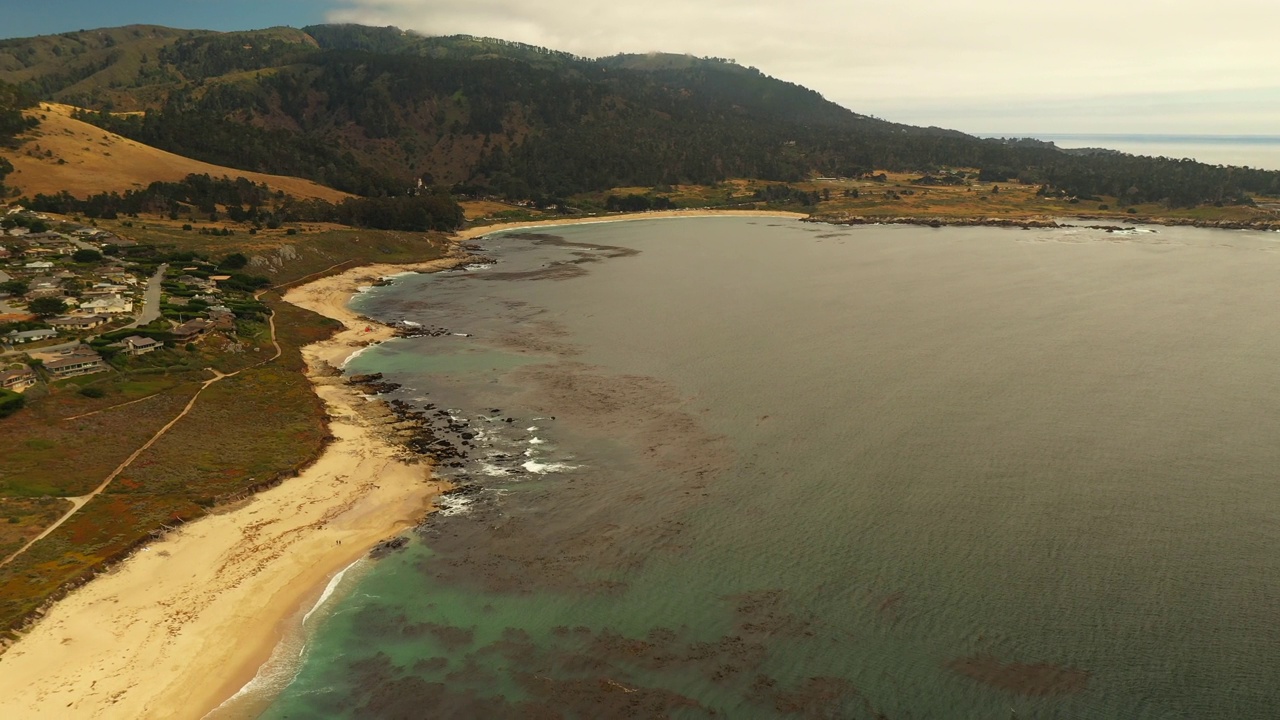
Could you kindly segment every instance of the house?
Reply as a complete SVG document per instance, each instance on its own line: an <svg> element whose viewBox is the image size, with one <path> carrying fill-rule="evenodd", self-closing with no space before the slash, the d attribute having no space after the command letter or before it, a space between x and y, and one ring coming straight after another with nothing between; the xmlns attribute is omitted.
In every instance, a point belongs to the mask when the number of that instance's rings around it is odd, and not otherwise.
<svg viewBox="0 0 1280 720"><path fill-rule="evenodd" d="M80 304L80 309L84 312L94 314L104 313L109 314L133 313L133 301L116 295L89 300Z"/></svg>
<svg viewBox="0 0 1280 720"><path fill-rule="evenodd" d="M8 230L7 233L9 236L16 237L26 236L30 232L29 228L23 227L13 227Z"/></svg>
<svg viewBox="0 0 1280 720"><path fill-rule="evenodd" d="M236 317L233 311L223 306L214 306L207 309L207 315L212 325L215 329L226 330L234 330Z"/></svg>
<svg viewBox="0 0 1280 720"><path fill-rule="evenodd" d="M212 323L203 319L198 318L185 322L173 329L172 333L176 340L187 342L195 340L202 336L212 327Z"/></svg>
<svg viewBox="0 0 1280 720"><path fill-rule="evenodd" d="M52 269L55 265L50 261L33 261L25 264L24 267L29 270L45 270Z"/></svg>
<svg viewBox="0 0 1280 720"><path fill-rule="evenodd" d="M53 338L57 336L57 331L52 329L38 329L40 330L20 331L12 331L4 336L7 342L14 344L21 344L49 339Z"/></svg>
<svg viewBox="0 0 1280 720"><path fill-rule="evenodd" d="M109 318L104 316L92 315L87 316L66 316L55 318L48 321L50 325L59 330L75 331L79 331L91 329L98 327L108 322Z"/></svg>
<svg viewBox="0 0 1280 720"><path fill-rule="evenodd" d="M0 371L0 388L19 393L36 384L38 379L36 374L30 367L22 366L22 368Z"/></svg>
<svg viewBox="0 0 1280 720"><path fill-rule="evenodd" d="M92 287L87 289L82 292L82 296L89 298L124 295L128 290L127 286L108 283L97 283Z"/></svg>
<svg viewBox="0 0 1280 720"><path fill-rule="evenodd" d="M13 277L4 271L0 271L0 283L8 282L14 279Z"/></svg>
<svg viewBox="0 0 1280 720"><path fill-rule="evenodd" d="M121 343L126 353L135 356L146 354L162 348L163 343L154 339L135 335L127 337Z"/></svg>
<svg viewBox="0 0 1280 720"><path fill-rule="evenodd" d="M44 369L53 377L60 379L106 371L108 368L102 358L95 352L81 345L71 355L44 363Z"/></svg>

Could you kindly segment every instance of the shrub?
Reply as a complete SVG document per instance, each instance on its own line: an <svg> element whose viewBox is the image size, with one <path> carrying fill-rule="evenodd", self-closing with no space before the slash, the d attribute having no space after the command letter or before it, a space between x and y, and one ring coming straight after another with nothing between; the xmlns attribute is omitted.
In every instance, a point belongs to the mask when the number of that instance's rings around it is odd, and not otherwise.
<svg viewBox="0 0 1280 720"><path fill-rule="evenodd" d="M90 398L101 398L105 396L105 390L99 387L91 386L85 386L78 391L80 395Z"/></svg>

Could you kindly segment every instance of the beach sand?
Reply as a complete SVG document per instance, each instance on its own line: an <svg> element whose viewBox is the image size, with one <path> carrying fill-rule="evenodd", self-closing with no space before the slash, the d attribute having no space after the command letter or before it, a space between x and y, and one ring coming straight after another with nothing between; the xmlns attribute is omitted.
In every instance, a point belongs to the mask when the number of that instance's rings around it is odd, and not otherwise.
<svg viewBox="0 0 1280 720"><path fill-rule="evenodd" d="M463 240L472 239L499 231L538 227L601 223L674 218L715 217L723 216L798 219L810 217L806 214L783 211L757 210L665 210L640 213L628 213L624 214L514 222L468 228L458 232L455 237Z"/></svg>
<svg viewBox="0 0 1280 720"><path fill-rule="evenodd" d="M60 601L0 658L0 718L201 718L251 680L286 630L283 624L319 597L329 578L363 555L377 542L419 522L442 486L431 480L427 464L402 462L403 452L382 438L377 426L361 416L360 406L368 402L356 392L322 373L311 373L329 412L334 440L305 472L249 499L180 528ZM383 275L410 270L431 271L457 263L457 259L410 266L366 266L316 281L286 294L287 301L342 321L348 328L331 339L303 348L309 367L337 366L357 348L392 337L390 328L359 319L346 306L356 288Z"/></svg>
<svg viewBox="0 0 1280 720"><path fill-rule="evenodd" d="M60 601L0 657L0 718L201 719L250 681L303 610L318 600L330 578L367 553L374 544L417 523L429 510L430 501L443 487L431 479L428 465L403 461L404 453L383 437L379 424L360 413L367 401L328 372L359 348L393 337L392 329L356 316L346 305L358 288L384 276L408 271L431 272L467 261L457 252L446 259L411 265L367 265L309 282L286 293L285 300L342 322L347 328L326 341L303 349L317 393L327 405L334 440L305 472L240 503L220 509L165 536ZM762 211L665 211L649 213L501 224L464 230L455 239L466 240L503 230L584 223L717 215L800 218L798 214Z"/></svg>

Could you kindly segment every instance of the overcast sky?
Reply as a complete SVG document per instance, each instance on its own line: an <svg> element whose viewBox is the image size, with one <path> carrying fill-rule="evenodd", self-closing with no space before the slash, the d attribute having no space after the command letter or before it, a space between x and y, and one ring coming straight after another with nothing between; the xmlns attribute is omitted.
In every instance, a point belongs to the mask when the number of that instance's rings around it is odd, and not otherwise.
<svg viewBox="0 0 1280 720"><path fill-rule="evenodd" d="M522 41L591 56L628 52L667 51L732 58L777 77L803 84L856 111L912 124L937 125L975 132L1280 134L1280 52L1276 44L1280 5L1276 0L1077 0L1068 4L1033 0L610 0L339 0L325 16L332 21L398 26L432 34L464 33Z"/></svg>
<svg viewBox="0 0 1280 720"><path fill-rule="evenodd" d="M429 34L464 33L522 41L589 56L656 51L732 58L779 78L802 84L855 111L911 124L945 126L975 133L1163 133L1280 135L1280 54L1274 38L1280 25L1280 0L1076 0L1070 3L1023 0L503 0L46 0L39 2L0 1L0 36L18 36L133 23L222 30L332 22L393 25Z"/></svg>

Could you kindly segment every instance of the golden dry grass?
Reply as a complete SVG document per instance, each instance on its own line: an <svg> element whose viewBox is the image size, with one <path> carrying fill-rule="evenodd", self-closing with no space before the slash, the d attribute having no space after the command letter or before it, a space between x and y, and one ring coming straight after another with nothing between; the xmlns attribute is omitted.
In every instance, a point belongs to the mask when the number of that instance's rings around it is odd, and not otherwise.
<svg viewBox="0 0 1280 720"><path fill-rule="evenodd" d="M350 195L300 178L244 171L194 160L139 143L72 118L74 107L44 102L32 114L41 118L40 126L26 136L25 142L16 149L0 150L0 156L7 157L16 169L5 181L28 197L38 193L52 194L65 190L79 197L109 191L121 192L144 187L153 181L176 181L192 173L244 178L300 198L317 198L337 203Z"/></svg>

